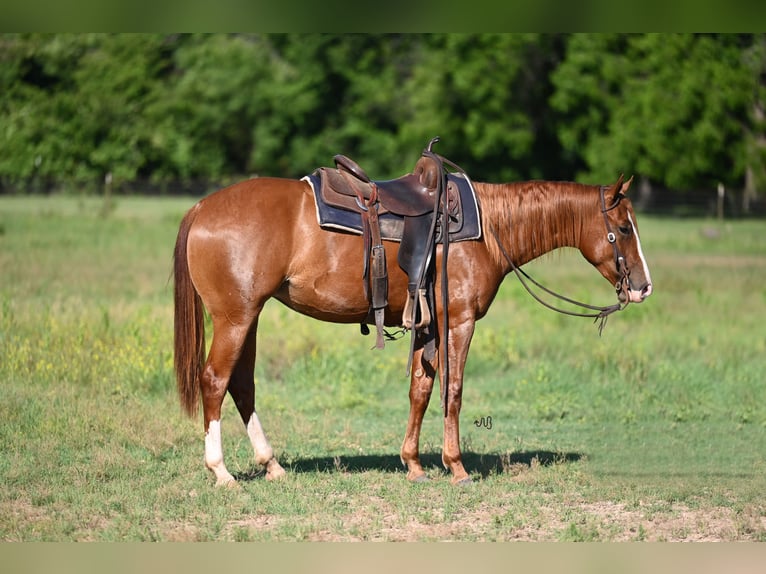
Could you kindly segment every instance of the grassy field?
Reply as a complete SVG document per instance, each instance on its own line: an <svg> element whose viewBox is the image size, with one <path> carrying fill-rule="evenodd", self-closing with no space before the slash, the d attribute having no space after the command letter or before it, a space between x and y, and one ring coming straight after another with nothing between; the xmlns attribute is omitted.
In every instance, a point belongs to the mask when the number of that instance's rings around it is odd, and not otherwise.
<svg viewBox="0 0 766 574"><path fill-rule="evenodd" d="M421 447L431 482L408 484L397 456L407 417L406 339L377 353L355 327L318 323L270 302L261 323L256 379L258 412L288 476L279 483L267 483L253 463L250 444L230 399L225 404L223 431L228 467L241 481L238 491L216 489L202 462L202 423L183 416L176 400L172 370L172 309L171 254L179 219L194 200L121 198L107 211L96 198L0 198L0 541L290 540L633 541L652 540L766 540L766 328L766 223L640 218L643 243L656 286L653 297L610 318L601 338L589 320L559 316L538 305L509 277L488 316L479 323L466 370L462 431L466 467L476 480L470 487L453 487L440 465L441 419L436 394L425 420ZM578 299L609 305L615 300L610 286L576 253L563 252L527 266L535 277ZM473 424L490 416L491 428Z"/></svg>

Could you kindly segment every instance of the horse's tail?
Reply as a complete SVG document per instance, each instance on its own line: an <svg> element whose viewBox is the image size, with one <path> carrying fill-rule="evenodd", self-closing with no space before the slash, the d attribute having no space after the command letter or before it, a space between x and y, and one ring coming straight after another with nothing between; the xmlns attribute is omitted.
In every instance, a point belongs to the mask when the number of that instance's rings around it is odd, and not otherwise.
<svg viewBox="0 0 766 574"><path fill-rule="evenodd" d="M181 222L174 251L174 263L173 267L174 281L174 363L178 394L182 407L190 417L194 417L198 411L200 388L200 376L204 365L205 355L205 339L203 305L200 297L191 281L187 256L187 240L194 217L195 210L193 209L186 214Z"/></svg>

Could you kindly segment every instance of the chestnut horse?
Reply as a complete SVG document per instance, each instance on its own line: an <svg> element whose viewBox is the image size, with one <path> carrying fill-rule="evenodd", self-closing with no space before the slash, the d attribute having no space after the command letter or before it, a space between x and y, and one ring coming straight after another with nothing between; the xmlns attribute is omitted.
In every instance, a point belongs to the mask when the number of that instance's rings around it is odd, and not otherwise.
<svg viewBox="0 0 766 574"><path fill-rule="evenodd" d="M245 181L211 194L191 208L181 222L174 253L175 342L174 357L178 391L182 406L191 417L197 413L201 395L204 418L204 460L219 485L236 484L224 463L221 436L221 406L228 390L245 425L258 464L265 466L267 480L285 475L267 439L255 409L254 371L258 320L265 303L273 297L295 311L320 320L339 323L365 323L369 308L360 279L363 262L363 241L360 236L324 230L317 225L313 191L306 181L263 177ZM423 419L444 352L449 362L442 458L454 484L471 480L461 461L459 425L464 367L476 321L486 314L503 279L514 266L520 266L558 247L575 247L617 290L620 303L641 302L652 293L652 281L641 247L635 215L626 194L632 179L624 183L622 175L614 185L594 186L565 182L538 181L506 184L474 183L484 232L482 239L451 244L448 260L449 297L447 350L437 339L437 353L431 361L424 359L422 343L415 342L411 373L409 416L400 455L410 481L427 479L419 458L419 438ZM398 242L385 242L389 278L388 305L385 316L386 326L400 326L407 289L407 277L397 265ZM213 340L206 360L203 304L213 324ZM437 324L441 324L443 311L438 278L436 284ZM441 269L441 248L437 249L437 269Z"/></svg>

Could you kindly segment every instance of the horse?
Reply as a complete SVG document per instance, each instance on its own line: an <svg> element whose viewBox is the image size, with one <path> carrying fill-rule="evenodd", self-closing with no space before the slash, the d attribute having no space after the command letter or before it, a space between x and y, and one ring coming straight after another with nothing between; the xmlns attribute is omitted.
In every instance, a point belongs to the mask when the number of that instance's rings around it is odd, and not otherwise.
<svg viewBox="0 0 766 574"><path fill-rule="evenodd" d="M322 321L363 325L369 322L369 306L357 268L363 265L363 239L357 235L322 229L317 223L315 201L309 184L303 180L259 176L216 191L196 203L182 218L173 254L174 300L174 364L178 394L182 408L191 417L198 416L201 401L204 421L204 464L213 473L217 485L237 486L224 461L221 436L221 408L227 391L233 400L252 444L256 463L264 467L267 481L286 475L275 456L255 408L254 373L258 319L267 300L273 298L297 312ZM562 246L575 248L616 289L619 305L642 302L652 293L653 285L641 245L635 213L627 193L631 183L621 175L615 184L600 186L570 182L536 181L505 183L473 182L484 232L479 239L450 244L448 260L447 342L437 334L436 353L424 357L422 342L414 341L409 391L409 414L400 455L409 482L427 481L419 453L421 425L438 373L444 402L442 462L455 485L472 481L461 460L459 421L462 400L463 372L476 322L486 315L505 276L520 266ZM407 277L396 264L398 243L386 241L384 247L389 274L388 303L384 313L386 327L400 326L407 293ZM436 280L436 323L441 325L445 309L440 294L440 280ZM213 336L207 357L203 306L212 321ZM436 248L436 270L440 274L442 249ZM444 381L444 362L449 361L449 380Z"/></svg>

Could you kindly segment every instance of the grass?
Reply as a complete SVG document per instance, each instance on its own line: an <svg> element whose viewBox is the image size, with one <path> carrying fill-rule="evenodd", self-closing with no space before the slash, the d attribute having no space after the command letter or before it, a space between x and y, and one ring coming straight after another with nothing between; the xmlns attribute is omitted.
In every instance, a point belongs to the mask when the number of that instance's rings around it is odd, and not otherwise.
<svg viewBox="0 0 766 574"><path fill-rule="evenodd" d="M355 327L318 323L270 302L261 322L256 382L259 415L289 476L278 484L267 483L253 463L250 444L230 400L225 403L223 427L226 462L241 484L239 491L217 490L202 463L202 424L182 415L175 396L172 368L172 283L168 281L177 223L193 199L118 198L108 211L97 198L4 198L0 198L0 471L0 539L5 541L280 540L544 540L556 541L655 540L766 540L766 393L762 384L766 367L764 222L756 221L719 222L640 217L641 234L657 290L649 300L611 318L601 338L591 322L557 315L537 305L511 277L505 282L488 316L479 323L466 370L462 431L464 460L475 481L469 488L453 488L440 465L441 419L436 397L425 419L421 446L430 483L409 485L397 457L407 416L406 340L375 353ZM604 305L613 301L612 289L576 253L562 252L528 266L533 276L576 298Z"/></svg>

